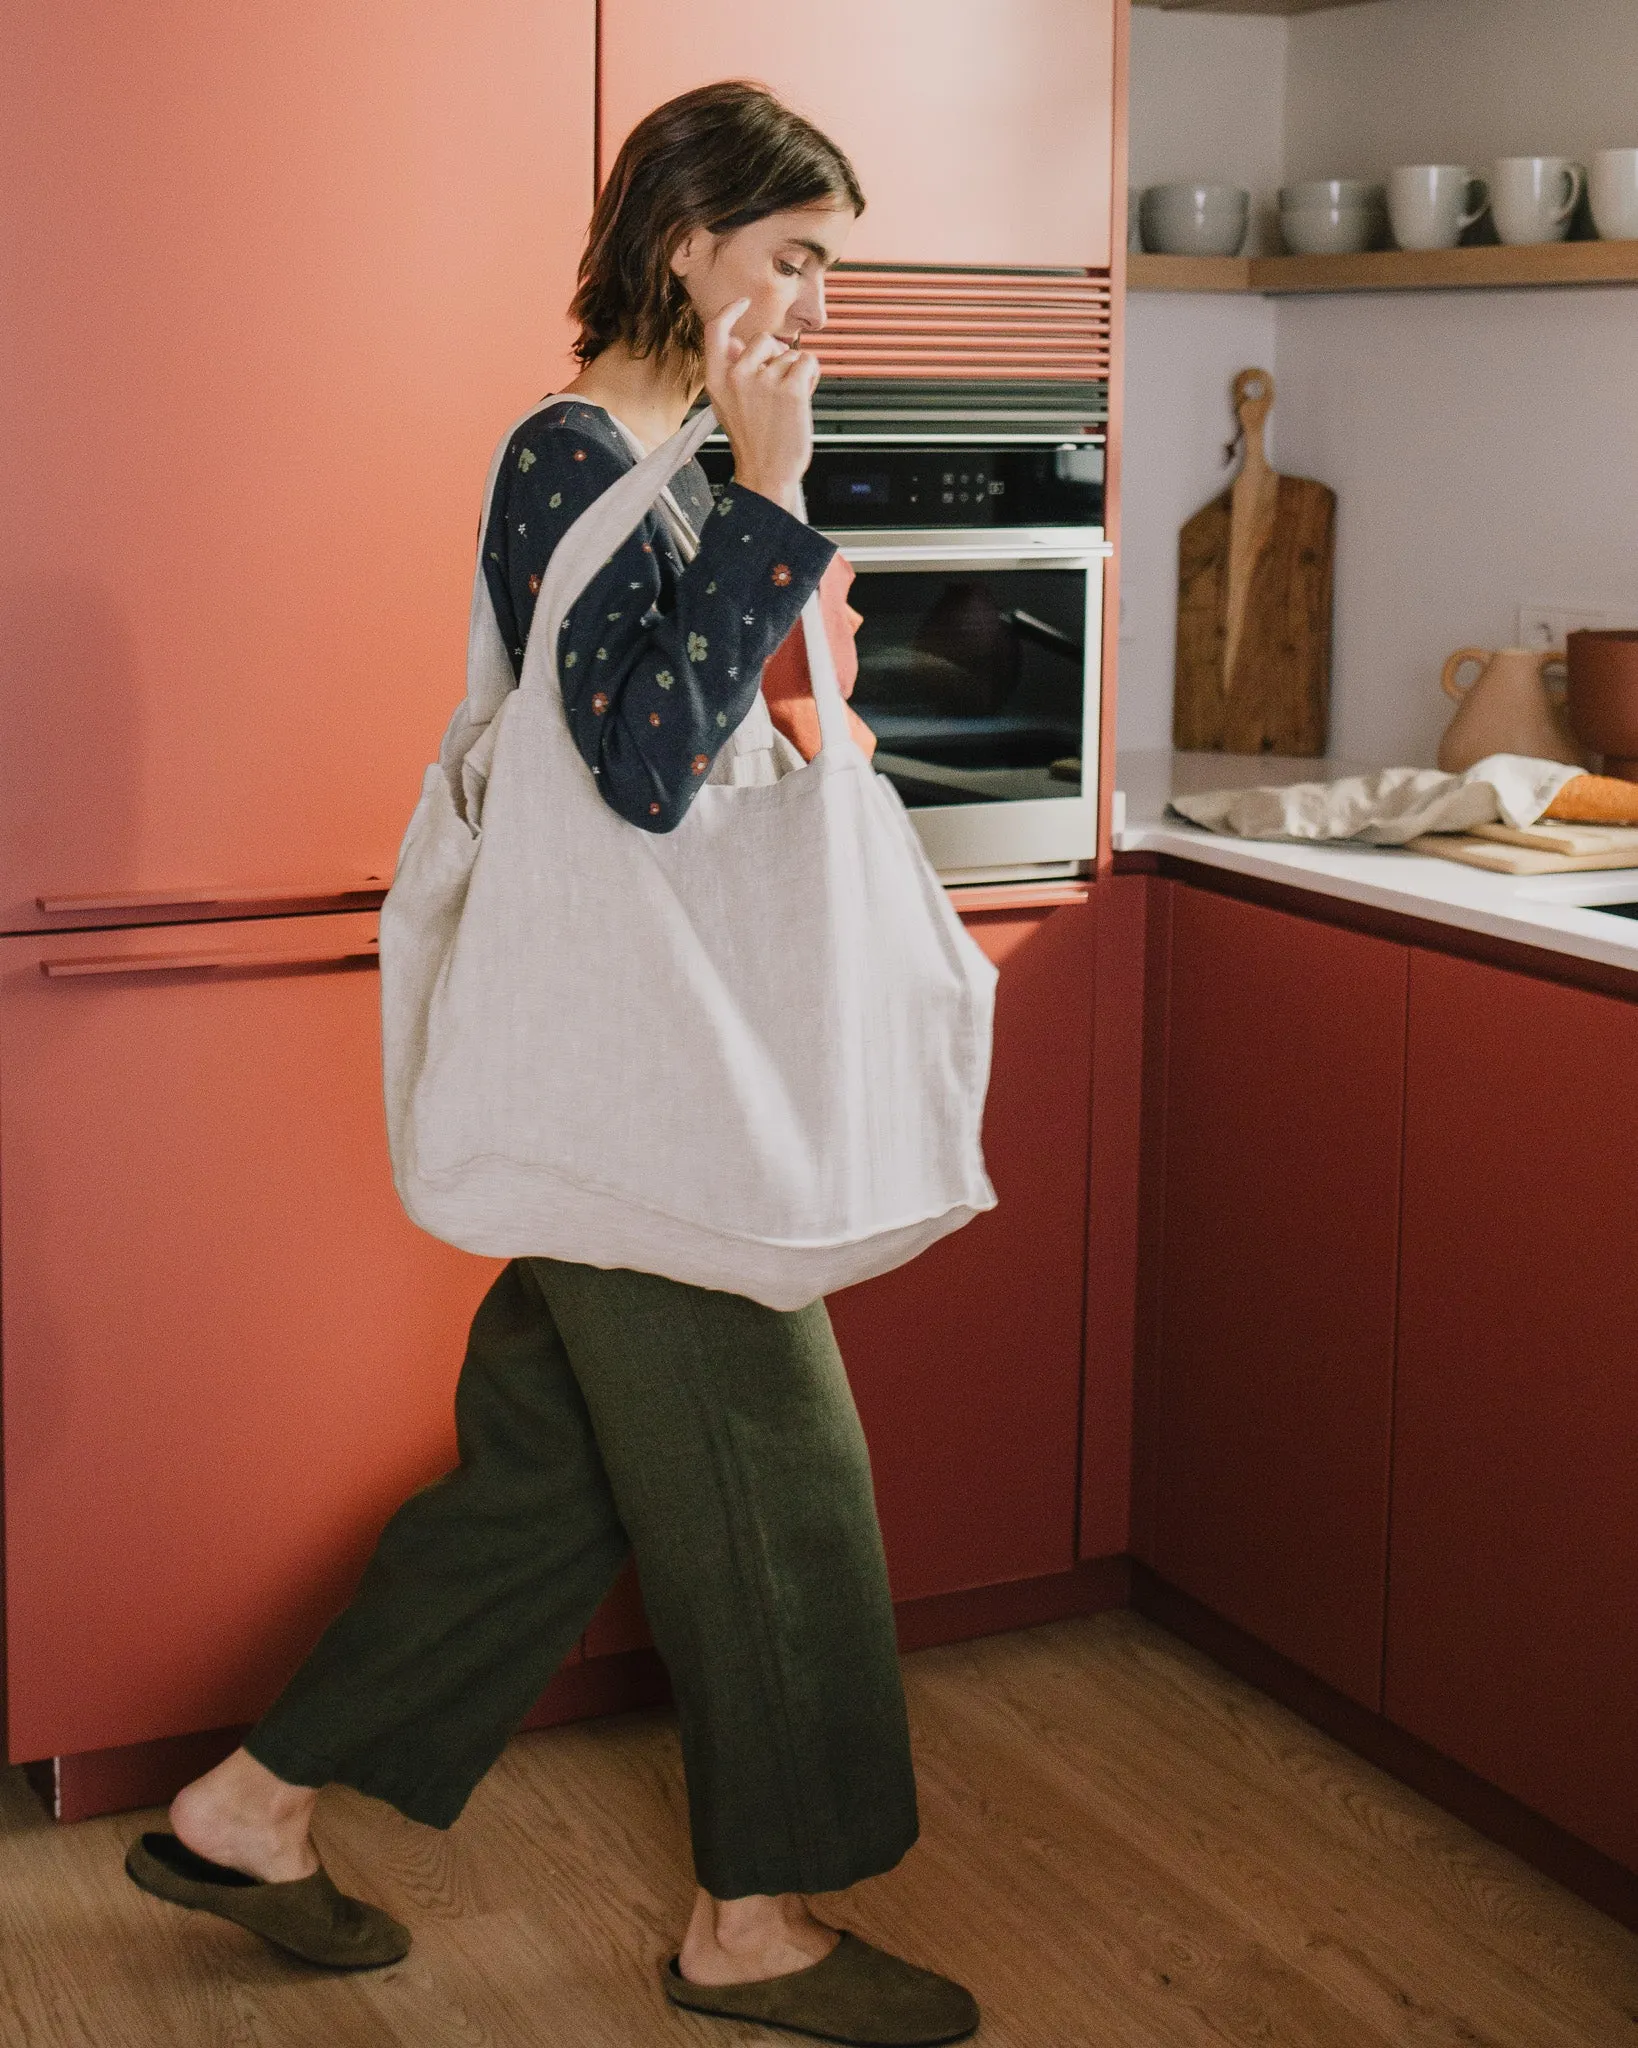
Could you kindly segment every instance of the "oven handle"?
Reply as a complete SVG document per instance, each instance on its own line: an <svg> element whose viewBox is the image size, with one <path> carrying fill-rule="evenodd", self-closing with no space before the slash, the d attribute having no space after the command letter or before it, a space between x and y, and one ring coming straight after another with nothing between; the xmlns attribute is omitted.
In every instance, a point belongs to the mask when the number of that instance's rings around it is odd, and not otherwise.
<svg viewBox="0 0 1638 2048"><path fill-rule="evenodd" d="M1074 548L1052 548L1010 549L993 547L964 549L930 545L860 544L847 537L838 538L839 549L857 571L911 565L931 569L976 569L1011 570L1030 568L1090 569L1113 554L1112 545L1106 542Z"/></svg>

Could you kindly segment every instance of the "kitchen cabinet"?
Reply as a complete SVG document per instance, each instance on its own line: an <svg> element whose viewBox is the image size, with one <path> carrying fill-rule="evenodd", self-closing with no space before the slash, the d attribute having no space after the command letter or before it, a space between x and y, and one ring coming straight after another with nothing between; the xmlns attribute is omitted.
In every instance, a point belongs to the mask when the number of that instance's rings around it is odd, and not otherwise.
<svg viewBox="0 0 1638 2048"><path fill-rule="evenodd" d="M403 1497L453 1463L452 1397L472 1313L498 1267L435 1242L407 1222L392 1189L381 1110L375 917L355 914L0 939L0 1145L7 1176L0 1228L3 1263L5 1554L9 1745L14 1761L97 1751L249 1722L263 1709L351 1589L381 1526Z"/></svg>
<svg viewBox="0 0 1638 2048"><path fill-rule="evenodd" d="M1638 1347L1633 1318L1634 1225L1638 1204L1638 1005L1461 959L1417 952L1411 963L1402 1265L1385 1705L1391 1719L1630 1869L1638 1868Z"/></svg>
<svg viewBox="0 0 1638 2048"><path fill-rule="evenodd" d="M149 896L263 889L323 896L389 874L403 828L463 681L475 535L487 460L507 424L563 376L570 331L564 319L594 188L595 0L426 0L384 16L335 0L280 11L177 0L163 10L28 6L12 14L0 84L0 131L7 139L7 374L0 387L7 460L0 474L6 661L0 685L0 931L129 920ZM99 908L42 913L40 896L95 898Z"/></svg>
<svg viewBox="0 0 1638 2048"><path fill-rule="evenodd" d="M1153 1428L1154 1510L1143 1559L1167 1580L1366 1707L1379 1706L1383 1634L1407 964L1406 947L1181 884L1174 889L1164 1027L1164 1121L1160 1199Z"/></svg>
<svg viewBox="0 0 1638 2048"><path fill-rule="evenodd" d="M830 0L821 17L796 9L744 7L735 0L698 0L684 8L659 0L603 0L601 11L600 177L639 118L683 90L728 77L760 80L832 136L855 164L868 204L848 244L848 261L1105 268L1110 264L1116 0L896 0Z"/></svg>
<svg viewBox="0 0 1638 2048"><path fill-rule="evenodd" d="M1000 969L992 1073L985 1114L983 1147L999 1205L894 1272L833 1295L828 1304L867 1437L893 1595L897 1602L1069 1571L1075 1559L1091 1060L1090 1018L1097 895L1092 902L969 915L968 927ZM636 1578L629 1565L585 1636L588 1657L648 1644Z"/></svg>

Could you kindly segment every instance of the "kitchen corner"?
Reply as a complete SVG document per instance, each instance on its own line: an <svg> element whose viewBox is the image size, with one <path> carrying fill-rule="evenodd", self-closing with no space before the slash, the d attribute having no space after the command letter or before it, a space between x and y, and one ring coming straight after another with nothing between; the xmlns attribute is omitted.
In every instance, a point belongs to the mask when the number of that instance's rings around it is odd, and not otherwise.
<svg viewBox="0 0 1638 2048"><path fill-rule="evenodd" d="M1335 779L1365 772L1369 764L1336 758L1304 759L1144 749L1117 754L1118 827L1113 836L1116 871L1140 866L1137 856L1162 857L1297 890L1314 896L1558 956L1561 970L1574 961L1638 973L1638 921L1597 909L1598 905L1638 901L1638 873L1632 870L1513 878L1394 848L1332 843L1317 845L1237 839L1203 829L1168 811L1171 795Z"/></svg>

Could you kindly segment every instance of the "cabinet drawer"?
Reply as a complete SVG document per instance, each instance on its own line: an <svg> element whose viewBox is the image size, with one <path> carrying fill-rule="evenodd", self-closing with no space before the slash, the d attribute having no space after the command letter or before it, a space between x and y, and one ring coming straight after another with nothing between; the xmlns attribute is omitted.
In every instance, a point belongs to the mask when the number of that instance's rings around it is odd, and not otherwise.
<svg viewBox="0 0 1638 2048"><path fill-rule="evenodd" d="M383 1522L403 1496L453 1462L451 1398L471 1314L498 1266L443 1246L409 1224L391 1187L381 1096L374 916L354 914L0 940L4 1433L10 1750L14 1760L106 1748L254 1719L347 1595Z"/></svg>

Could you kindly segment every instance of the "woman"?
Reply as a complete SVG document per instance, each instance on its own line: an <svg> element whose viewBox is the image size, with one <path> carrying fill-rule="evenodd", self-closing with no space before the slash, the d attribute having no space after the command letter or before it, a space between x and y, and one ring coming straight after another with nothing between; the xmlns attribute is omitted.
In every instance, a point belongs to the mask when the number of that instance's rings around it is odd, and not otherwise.
<svg viewBox="0 0 1638 2048"><path fill-rule="evenodd" d="M793 1313L639 1272L525 1257L505 1267L477 1311L456 1396L460 1464L394 1515L352 1601L239 1751L177 1795L171 1835L145 1835L126 1866L148 1891L229 1917L318 1962L375 1967L402 1957L410 1937L382 1912L336 1893L309 1838L317 1787L343 1781L437 1827L451 1824L635 1551L648 1615L677 1698L698 1890L679 1951L662 1969L675 2004L855 2043L930 2043L965 2039L979 2019L968 1992L820 1922L805 1900L895 1866L917 1836L915 1789L894 1630L866 1448L822 1300ZM480 547L495 614L519 669L547 557L578 514L646 448L674 434L704 385L734 448L734 477L716 508L697 464L678 475L672 493L701 538L685 567L661 518L650 515L571 607L558 657L569 727L605 801L637 830L674 831L755 699L762 666L792 629L835 552L799 518L817 364L795 344L824 321L823 272L838 259L864 198L842 152L760 88L727 82L687 94L652 113L629 136L596 207L575 301L581 374L511 436Z"/></svg>

